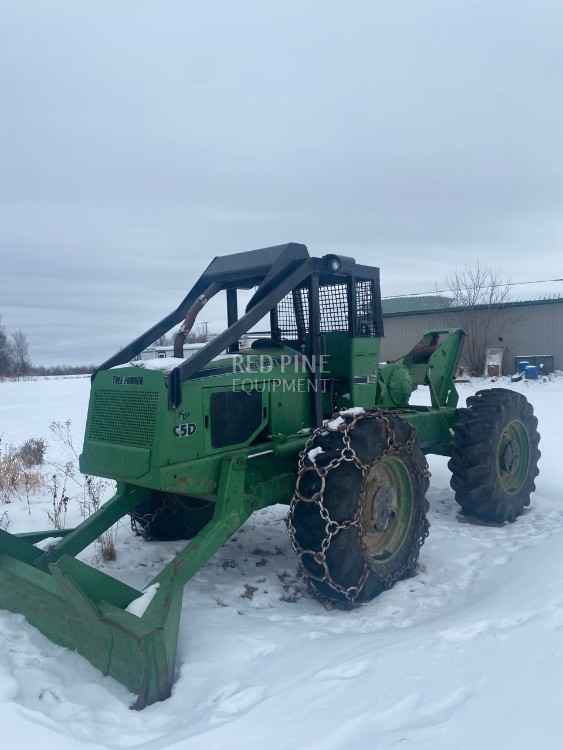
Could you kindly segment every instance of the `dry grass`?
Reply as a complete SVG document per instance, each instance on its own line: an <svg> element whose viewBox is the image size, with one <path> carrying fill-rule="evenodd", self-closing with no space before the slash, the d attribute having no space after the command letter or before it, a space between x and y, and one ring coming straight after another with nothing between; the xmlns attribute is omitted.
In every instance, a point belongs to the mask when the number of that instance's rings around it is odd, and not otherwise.
<svg viewBox="0 0 563 750"><path fill-rule="evenodd" d="M25 497L29 509L31 496L39 491L43 485L43 479L41 473L35 469L33 464L29 464L28 460L22 457L21 449L10 447L4 450L0 442L0 504L8 504L19 498Z"/></svg>
<svg viewBox="0 0 563 750"><path fill-rule="evenodd" d="M83 518L87 518L100 509L102 502L102 498L108 489L109 483L104 480L90 476L85 476L85 491L81 505L81 509ZM98 537L97 542L100 548L101 555L104 561L114 561L117 557L116 544L117 538L118 522L116 524Z"/></svg>
<svg viewBox="0 0 563 750"><path fill-rule="evenodd" d="M57 468L65 479L65 490L68 483L73 484L79 489L79 501L82 518L86 519L99 510L110 487L111 483L102 479L86 475L81 475L78 469L79 454L74 445L71 430L71 423L68 419L66 422L53 422L49 427L54 437L66 450L70 460L65 464L59 464ZM104 561L114 561L117 556L116 546L118 523L97 538L101 555Z"/></svg>
<svg viewBox="0 0 563 750"><path fill-rule="evenodd" d="M51 509L47 511L47 515L54 528L59 530L66 528L66 521L69 502L70 498L67 492L67 484L70 473L70 469L63 474L62 484L57 474L52 475L50 484L51 504Z"/></svg>
<svg viewBox="0 0 563 750"><path fill-rule="evenodd" d="M53 438L63 448L67 458L66 462L48 462L52 474L46 478L38 468L44 463L47 444L43 439L31 438L18 448L10 447L4 449L0 441L0 504L8 504L17 499L24 499L31 514L31 497L47 486L51 500L47 515L50 523L56 529L66 529L69 506L74 502L78 502L82 518L86 519L99 510L110 489L111 483L105 480L81 474L78 467L79 455L73 443L70 421L51 423L50 430ZM96 539L103 561L111 561L116 559L117 524ZM4 511L0 516L0 528L6 529L9 523L8 514Z"/></svg>

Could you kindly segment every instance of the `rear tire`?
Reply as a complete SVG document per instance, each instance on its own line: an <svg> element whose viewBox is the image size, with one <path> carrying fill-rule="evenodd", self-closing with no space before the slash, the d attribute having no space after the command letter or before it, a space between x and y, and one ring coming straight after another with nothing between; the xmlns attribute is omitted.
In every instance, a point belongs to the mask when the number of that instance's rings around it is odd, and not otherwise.
<svg viewBox="0 0 563 750"><path fill-rule="evenodd" d="M429 475L426 459L418 445L413 427L397 416L375 411L352 417L343 412L338 430L317 429L301 455L295 493L291 503L288 524L291 539L314 594L321 598L347 608L370 600L399 581L415 574L421 545L428 534L426 493Z"/></svg>
<svg viewBox="0 0 563 750"><path fill-rule="evenodd" d="M139 504L130 514L133 531L148 541L170 541L193 538L212 518L215 506L213 502L170 493L152 491L148 499Z"/></svg>
<svg viewBox="0 0 563 750"><path fill-rule="evenodd" d="M532 406L522 394L506 389L495 388L480 391L467 400L468 408L459 410L458 422L455 427L452 455L448 465L452 473L451 485L463 513L493 523L513 522L530 504L530 496L534 492L540 454L538 447L540 437Z"/></svg>

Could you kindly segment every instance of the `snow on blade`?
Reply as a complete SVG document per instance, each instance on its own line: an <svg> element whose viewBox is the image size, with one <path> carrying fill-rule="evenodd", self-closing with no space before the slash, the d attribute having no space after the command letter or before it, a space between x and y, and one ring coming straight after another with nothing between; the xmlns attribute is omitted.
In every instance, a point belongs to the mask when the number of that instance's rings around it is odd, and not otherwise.
<svg viewBox="0 0 563 750"><path fill-rule="evenodd" d="M154 583L146 588L142 595L134 600L126 607L126 611L131 614L135 615L138 617L142 617L151 603L159 588L160 584L158 583Z"/></svg>

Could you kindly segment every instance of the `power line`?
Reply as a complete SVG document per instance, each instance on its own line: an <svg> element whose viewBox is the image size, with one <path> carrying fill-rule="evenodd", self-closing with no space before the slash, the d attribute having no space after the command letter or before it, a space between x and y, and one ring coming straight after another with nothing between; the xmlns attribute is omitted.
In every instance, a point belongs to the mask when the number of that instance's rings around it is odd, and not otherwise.
<svg viewBox="0 0 563 750"><path fill-rule="evenodd" d="M554 278L554 279L512 282L501 283L497 284L484 286L483 289L489 289L497 287L510 287L522 285L527 285L543 283L563 282L563 278ZM453 289L443 289L441 290L435 290L424 292L420 292L400 294L397 295L383 296L382 299L396 299L409 297L426 296L433 296L441 294L451 293Z"/></svg>

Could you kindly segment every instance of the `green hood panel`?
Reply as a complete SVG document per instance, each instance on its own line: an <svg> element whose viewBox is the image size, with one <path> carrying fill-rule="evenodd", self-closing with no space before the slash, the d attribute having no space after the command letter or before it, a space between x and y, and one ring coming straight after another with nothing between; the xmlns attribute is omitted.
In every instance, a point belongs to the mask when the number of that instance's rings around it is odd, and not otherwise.
<svg viewBox="0 0 563 750"><path fill-rule="evenodd" d="M166 379L161 372L131 367L99 372L92 385L83 451L80 460L80 468L82 472L93 475L113 478L119 480L133 480L141 478L150 471L153 446L159 422L166 413L167 398Z"/></svg>

